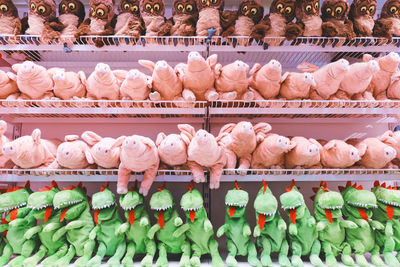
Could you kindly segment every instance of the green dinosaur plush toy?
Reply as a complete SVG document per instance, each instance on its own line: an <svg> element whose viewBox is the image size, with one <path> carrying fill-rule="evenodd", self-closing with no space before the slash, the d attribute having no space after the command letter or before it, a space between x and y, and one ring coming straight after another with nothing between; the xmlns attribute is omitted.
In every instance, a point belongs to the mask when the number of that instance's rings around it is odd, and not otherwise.
<svg viewBox="0 0 400 267"><path fill-rule="evenodd" d="M120 262L125 253L126 247L125 236L116 234L116 229L122 224L122 220L119 214L115 200L115 196L108 188L108 182L105 186L101 185L101 191L92 195L92 207L94 211L94 220L96 225L90 233L89 238L92 240L97 240L98 246L96 255L88 262L87 266L92 267L99 267L104 256L111 256L107 262L108 266L113 267L120 267Z"/></svg>
<svg viewBox="0 0 400 267"><path fill-rule="evenodd" d="M24 238L29 240L38 236L40 240L41 244L37 253L23 261L23 266L36 266L41 259L45 256L48 256L41 264L44 266L53 266L55 262L66 254L68 250L68 246L64 235L60 239L53 241L53 235L58 229L65 225L65 223L59 220L61 214L61 210L55 211L53 208L53 200L56 193L60 191L57 186L57 184L53 181L51 187L49 186L39 189L39 192L35 192L30 195L27 202L28 202L27 206L33 210L33 215L37 221L41 221L41 224L31 228L25 233ZM42 231L46 226L51 224L54 225L52 230L47 232Z"/></svg>
<svg viewBox="0 0 400 267"><path fill-rule="evenodd" d="M383 253L386 264L390 266L400 266L399 260L400 256L400 190L394 187L388 186L384 183L380 185L378 181L375 181L372 191L375 195L377 200L378 208L373 211L372 219L376 220L384 225L384 229L376 231L376 241ZM393 253L393 252L397 252L397 260Z"/></svg>
<svg viewBox="0 0 400 267"><path fill-rule="evenodd" d="M183 225L183 220L179 217L172 194L164 187L159 187L157 192L152 195L150 201L150 208L155 211L154 215L158 223L152 226L148 233L148 237L153 240L155 233L159 242L158 248L159 256L156 265L161 267L168 266L167 253L182 254L180 262L180 266L186 267L190 267L190 244L187 242L185 234L175 238L172 234Z"/></svg>
<svg viewBox="0 0 400 267"><path fill-rule="evenodd" d="M370 266L363 254L370 252L371 254L371 261L376 266L385 266L380 256L380 249L375 240L375 233L374 229L383 230L384 226L379 222L375 220L372 220L373 209L378 207L375 195L371 192L363 189L361 185L357 186L355 182L353 186L349 181L345 187L339 187L344 200L344 205L342 210L344 218L357 224L358 228L351 229L349 228L346 229L346 239L354 252L357 264L363 267L366 266Z"/></svg>
<svg viewBox="0 0 400 267"><path fill-rule="evenodd" d="M146 254L146 255L141 262L142 266L152 266L153 259L156 251L156 246L154 240L151 240L146 236L150 229L150 223L149 216L144 205L143 196L137 192L133 187L125 195L121 195L119 201L121 206L124 211L124 215L127 221L119 226L116 231L116 235L125 235L127 246L126 254L122 261L122 265L125 267L133 267L133 258L135 254Z"/></svg>
<svg viewBox="0 0 400 267"><path fill-rule="evenodd" d="M226 212L225 217L225 224L220 227L217 232L217 237L220 237L224 234L226 234L227 242L227 248L229 252L226 261L227 265L233 267L239 265L235 259L236 255L244 256L248 256L248 261L251 266L261 266L261 262L257 258L257 251L255 245L250 241L251 229L246 216L246 207L248 203L249 197L247 192L239 188L237 183L235 180L235 189L229 190L225 197Z"/></svg>
<svg viewBox="0 0 400 267"><path fill-rule="evenodd" d="M270 254L274 252L279 252L279 265L284 267L291 266L291 264L288 258L288 251L289 247L286 238L286 232L287 226L285 222L282 218L278 210L278 202L265 181L263 179L263 186L259 191L254 202L254 208L256 212L256 218L258 222L254 229L253 235L257 238L257 245L263 249L261 256L261 262L263 266L272 266L272 263Z"/></svg>
<svg viewBox="0 0 400 267"><path fill-rule="evenodd" d="M326 265L330 267L339 266L336 257L340 252L342 261L345 265L354 266L354 261L351 256L351 247L345 240L346 234L345 229L357 228L357 226L354 222L346 220L341 220L342 216L341 208L342 209L344 202L341 194L337 192L331 191L327 188L326 182L321 182L320 187L313 190L317 192L314 199L314 215L317 222L317 229L321 243L323 252L324 252L326 259Z"/></svg>
<svg viewBox="0 0 400 267"><path fill-rule="evenodd" d="M31 208L27 206L28 197L32 192L29 187L29 180L24 187L17 187L11 188L5 193L0 196L0 208L1 212L8 212L5 219L9 223L5 224L2 224L0 228L0 233L7 230L6 239L6 244L3 250L3 254L0 258L0 266L4 266L10 259L13 254L18 256L8 263L8 266L14 267L19 267L23 265L23 261L29 257L34 252L37 247L38 241L36 237L31 239L25 239L24 236L27 231L36 225L36 221Z"/></svg>
<svg viewBox="0 0 400 267"><path fill-rule="evenodd" d="M57 210L62 210L58 222L65 222L67 224L58 229L53 236L53 241L60 240L65 234L69 244L70 244L67 254L59 259L55 264L57 266L67 266L75 255L79 257L75 262L75 266L87 266L87 264L92 255L95 246L95 242L89 238L89 234L94 227L93 219L90 210L85 188L83 188L81 183L78 183L78 186L72 186L68 189L64 188L65 189L56 193L53 200L53 207ZM59 227L58 223L52 223L43 228L43 232L50 232Z"/></svg>
<svg viewBox="0 0 400 267"><path fill-rule="evenodd" d="M304 266L301 256L310 254L310 261L313 266L324 266L319 256L321 245L318 239L318 234L316 228L316 221L311 215L305 204L303 196L295 185L293 180L290 187L286 188L286 192L280 196L280 201L283 209L288 212L288 215L290 219L288 230L289 234L290 246L292 253L292 266Z"/></svg>
<svg viewBox="0 0 400 267"><path fill-rule="evenodd" d="M197 190L193 188L193 180L189 187L189 191L182 196L180 203L181 208L184 210L186 217L186 223L174 232L173 236L177 238L186 232L186 235L192 244L193 255L190 260L191 266L200 266L200 257L204 254L211 254L213 267L223 267L224 263L218 251L218 244L214 237L214 231L211 223L207 216L206 210L203 206L203 198L201 193Z"/></svg>

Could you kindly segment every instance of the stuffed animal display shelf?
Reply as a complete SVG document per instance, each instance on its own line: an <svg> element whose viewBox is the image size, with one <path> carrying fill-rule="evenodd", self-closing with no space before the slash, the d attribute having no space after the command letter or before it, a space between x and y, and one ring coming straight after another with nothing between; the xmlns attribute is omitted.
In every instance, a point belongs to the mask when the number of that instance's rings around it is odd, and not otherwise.
<svg viewBox="0 0 400 267"><path fill-rule="evenodd" d="M253 204L256 217L256 226L251 226L246 215L246 210L249 200L249 194L237 184L225 194L225 206L217 207L225 210L225 222L216 232L217 237L226 236L228 254L225 263L220 254L213 227L204 207L202 194L191 183L188 191L181 196L180 205L185 218L180 217L177 205L171 193L164 184L150 198L148 204L135 186L119 198L118 205L115 195L108 187L108 183L90 197L86 195L86 188L81 184L60 190L55 181L33 193L28 182L25 186L10 188L0 196L0 210L4 218L0 228L4 233L1 238L0 264L13 267L26 266L35 266L40 263L44 266L68 266L76 255L75 266L100 266L105 256L110 256L107 261L108 266L133 266L134 255L141 255L141 266L152 266L154 259L157 266L168 266L167 254L180 254L180 266L201 266L201 255L210 254L214 267L237 266L236 255L246 256L250 266L272 266L271 253L277 252L280 266L303 266L302 256L308 257L313 266L338 266L337 255L345 265L354 266L354 261L361 266L369 266L364 254L371 253L370 261L377 266L399 266L399 260L393 253L399 253L397 237L400 217L397 211L399 197L397 188L375 182L371 191L366 190L360 185L348 181L346 186L339 186L339 192L332 191L325 182L321 182L319 187L313 189L316 195L312 197L314 202L313 213L306 205L300 189L293 182L279 197L283 212L287 214L288 220L284 220L278 207L278 201L264 180ZM154 216L152 220L147 210L147 204ZM124 210L124 216L120 216L119 207ZM154 258L158 250L158 259ZM90 207L88 199L92 199Z"/></svg>

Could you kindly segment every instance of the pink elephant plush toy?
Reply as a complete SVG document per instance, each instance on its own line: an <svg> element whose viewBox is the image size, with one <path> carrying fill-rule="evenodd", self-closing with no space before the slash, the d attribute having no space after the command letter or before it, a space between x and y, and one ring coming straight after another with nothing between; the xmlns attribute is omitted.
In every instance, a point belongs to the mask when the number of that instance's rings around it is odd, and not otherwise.
<svg viewBox="0 0 400 267"><path fill-rule="evenodd" d="M264 138L260 138L259 143L252 156L251 167L253 169L283 169L285 160L285 154L292 150L296 145L293 141L291 141L286 137L275 134L269 133Z"/></svg>
<svg viewBox="0 0 400 267"><path fill-rule="evenodd" d="M152 86L152 80L151 76L146 75L138 70L133 68L132 70L128 71L125 78L122 83L120 89L120 94L123 100L134 100L139 101L148 99Z"/></svg>
<svg viewBox="0 0 400 267"><path fill-rule="evenodd" d="M249 81L249 86L253 89L257 91L261 96L261 98L256 95L255 100L272 99L276 98L279 94L281 84L282 68L281 64L277 60L272 60L263 66L257 63L252 68L249 73L250 76Z"/></svg>
<svg viewBox="0 0 400 267"><path fill-rule="evenodd" d="M197 131L195 135L191 139L190 143L188 147L188 165L193 175L195 183L206 182L203 167L210 168L210 188L215 189L219 188L220 180L223 170L223 169L226 164L226 154L225 149L223 145L217 142L216 138L211 134L206 131L201 129ZM182 125L179 127L186 127L188 126Z"/></svg>
<svg viewBox="0 0 400 267"><path fill-rule="evenodd" d="M330 141L321 145L323 145L320 153L321 157L321 161L322 165L326 168L330 168L341 169L348 168L352 166L361 159L362 154L352 145L348 144L341 140L330 140Z"/></svg>
<svg viewBox="0 0 400 267"><path fill-rule="evenodd" d="M39 129L35 129L30 136L23 136L7 143L3 144L2 151L5 156L11 159L11 160L17 167L25 169L39 168L42 169L46 168L50 168L51 163L55 160L56 156L57 146L61 143L57 140L50 140L41 139L41 132Z"/></svg>
<svg viewBox="0 0 400 267"><path fill-rule="evenodd" d="M64 142L59 145L57 149L57 157L55 161L51 164L50 168L53 169L65 168L68 169L84 169L90 167L89 165L94 164L93 158L90 152L90 148L84 141L80 140L78 135L67 135Z"/></svg>
<svg viewBox="0 0 400 267"><path fill-rule="evenodd" d="M375 60L371 60L367 62L362 62L351 64L349 70L344 77L341 82L338 90L335 97L332 99L355 100L374 100L372 93L368 92L367 89L371 81L374 74L380 70L379 65Z"/></svg>
<svg viewBox="0 0 400 267"><path fill-rule="evenodd" d="M191 126L187 124L179 124L178 129L182 132L179 134L172 134L166 135L162 132L158 134L156 142L160 159L163 164L167 165L167 167L171 167L177 170L181 169L182 167L186 167L187 161L187 149L191 139L195 134L195 129Z"/></svg>
<svg viewBox="0 0 400 267"><path fill-rule="evenodd" d="M152 85L154 92L150 93L150 100L155 101L194 101L195 99L192 94L182 94L183 86L181 81L178 76L177 71L172 68L166 61L162 60L158 61L155 63L151 61L147 60L138 60L139 64L148 69L152 71Z"/></svg>
<svg viewBox="0 0 400 267"><path fill-rule="evenodd" d="M373 95L376 100L387 100L387 90L391 83L391 79L394 74L398 72L398 68L400 63L400 55L394 52L392 52L387 55L376 59L379 65L380 70L375 73L372 78L371 82L369 86L368 91L372 92ZM368 55L363 59L367 61L372 60L372 57L368 58Z"/></svg>
<svg viewBox="0 0 400 267"><path fill-rule="evenodd" d="M12 65L12 69L17 73L17 84L20 91L22 93L20 97L22 99L31 99L38 100L53 97L52 88L53 90L53 81L47 69L30 61L25 61L25 62Z"/></svg>
<svg viewBox="0 0 400 267"><path fill-rule="evenodd" d="M397 154L394 148L384 143L378 138L367 138L363 140L355 139L350 139L346 141L355 146L360 152L362 156L358 163L362 168L373 169L392 168L395 166L390 162L395 159ZM392 142L397 144L397 141L393 139ZM388 142L388 136L385 141Z"/></svg>
<svg viewBox="0 0 400 267"><path fill-rule="evenodd" d="M316 86L316 82L312 73L304 73L286 72L282 77L282 82L280 90L280 96L288 100L305 99L309 98L310 90L311 86Z"/></svg>
<svg viewBox="0 0 400 267"><path fill-rule="evenodd" d="M259 123L254 126L249 122L243 121L236 124L232 123L226 125L222 127L217 138L219 140L223 143L225 138L227 134L229 135L228 144L225 145L225 150L227 154L227 162L225 168L232 169L236 168L237 160L239 158L239 165L238 170L244 170L249 169L251 162L251 155L256 148L257 144L257 140L261 140L272 128L268 123ZM239 171L240 175L245 175L247 171Z"/></svg>
<svg viewBox="0 0 400 267"><path fill-rule="evenodd" d="M313 100L327 100L331 97L335 95L339 88L341 82L344 77L349 70L350 66L348 61L344 59L339 60L325 65L320 68L312 64L308 63L301 63L297 68L302 71L314 73L313 74L316 85L311 87L310 98Z"/></svg>
<svg viewBox="0 0 400 267"><path fill-rule="evenodd" d="M180 63L174 68L178 71L179 77L183 84L183 94L192 95L192 93L197 101L214 101L218 99L218 94L214 88L215 76L215 67L217 63L217 56L218 55L214 54L205 59L197 52L190 52L188 56L187 64Z"/></svg>
<svg viewBox="0 0 400 267"><path fill-rule="evenodd" d="M215 68L216 72L216 77L215 86L216 90L219 94L219 98L222 100L234 100L236 99L250 101L254 99L254 93L249 90L249 83L247 75L249 71L249 66L245 63L239 60L237 60L230 64L223 66L218 63Z"/></svg>
<svg viewBox="0 0 400 267"><path fill-rule="evenodd" d="M11 168L13 167L13 163L12 162L8 157L3 154L2 149L3 145L4 145L10 141L5 135L4 135L7 130L7 124L5 121L1 120L0 121L0 168Z"/></svg>
<svg viewBox="0 0 400 267"><path fill-rule="evenodd" d="M158 151L154 142L149 138L137 135L133 135L128 137L119 138L117 142L112 147L112 149L121 146L120 160L121 162L119 166L118 176L117 191L118 194L126 194L128 191L128 185L131 174L131 171L136 172L145 172L140 186L139 193L145 196L147 195L152 184L157 174L159 163Z"/></svg>
<svg viewBox="0 0 400 267"><path fill-rule="evenodd" d="M68 100L73 99L82 98L86 96L86 86L85 88L86 78L84 71L74 72L67 72L63 69L59 68L53 68L48 70L51 75L54 82L53 92L55 96L63 100Z"/></svg>
<svg viewBox="0 0 400 267"><path fill-rule="evenodd" d="M294 137L290 139L296 146L290 151L285 155L285 164L286 168L291 169L295 169L304 168L308 169L315 168L321 168L320 157L320 151L322 148L321 144L316 140L312 138L308 139L304 137Z"/></svg>
<svg viewBox="0 0 400 267"><path fill-rule="evenodd" d="M90 152L94 162L96 165L102 168L109 169L118 168L120 163L120 153L121 147L116 147L111 149L116 142L118 142L118 139L107 137L102 137L91 131L86 131L80 136L90 147ZM119 138L124 138L123 136Z"/></svg>
<svg viewBox="0 0 400 267"><path fill-rule="evenodd" d="M0 70L0 99L5 99L11 95L18 93L18 89L16 81L17 80L17 76L13 73L9 72L5 72L2 70Z"/></svg>

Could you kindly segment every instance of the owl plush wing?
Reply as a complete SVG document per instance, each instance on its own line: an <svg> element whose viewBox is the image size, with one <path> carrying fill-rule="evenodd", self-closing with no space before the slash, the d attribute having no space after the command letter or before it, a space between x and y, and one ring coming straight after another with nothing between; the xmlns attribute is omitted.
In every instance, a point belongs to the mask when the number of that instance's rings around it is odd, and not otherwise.
<svg viewBox="0 0 400 267"><path fill-rule="evenodd" d="M270 30L271 26L271 21L268 14L256 25L255 25L253 30L251 34L251 37L259 41L263 39L268 31Z"/></svg>
<svg viewBox="0 0 400 267"><path fill-rule="evenodd" d="M373 32L373 36L377 37L381 37L385 38L389 40L392 40L392 35L390 32L391 29L393 25L393 21L387 18L381 18L377 20L376 20L374 25Z"/></svg>
<svg viewBox="0 0 400 267"><path fill-rule="evenodd" d="M220 16L221 26L224 32L225 31L229 28L229 27L234 26L236 19L237 21L238 15L238 11L227 10L223 10Z"/></svg>

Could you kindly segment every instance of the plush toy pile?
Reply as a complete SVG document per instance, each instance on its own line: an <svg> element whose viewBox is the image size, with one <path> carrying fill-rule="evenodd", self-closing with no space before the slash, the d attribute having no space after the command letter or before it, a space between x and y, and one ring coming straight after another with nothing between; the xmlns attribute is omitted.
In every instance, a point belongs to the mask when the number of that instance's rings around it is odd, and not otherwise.
<svg viewBox="0 0 400 267"><path fill-rule="evenodd" d="M195 101L236 100L252 101L257 100L299 100L303 99L320 100L400 100L400 72L398 68L400 61L400 56L396 53L392 52L387 55L375 59L369 54L363 55L363 61L351 64L344 58L321 67L306 62L299 64L298 69L303 72L286 72L282 75L282 66L278 61L272 60L263 66L257 63L251 68L245 63L239 60L224 66L217 62L217 55L212 55L205 60L198 52L189 52L187 63L179 63L174 68L163 60L155 62L147 60L139 60L139 64L151 71L151 77L136 69L128 70L112 70L108 64L98 63L93 72L87 77L81 70L77 73L66 71L61 68L52 68L48 69L29 61L12 65L16 74L0 72L0 80L1 84L0 95L3 99L14 100L22 99L35 100L47 99L54 100L75 100L78 105L85 105L87 100L98 100L175 101L178 106L182 102L189 104Z"/></svg>
<svg viewBox="0 0 400 267"><path fill-rule="evenodd" d="M0 24L5 26L0 29L0 34L8 34L12 35L27 34L40 35L43 42L48 42L57 38L62 40L72 36L76 38L89 35L118 36L132 36L137 38L142 35L151 36L207 36L211 30L216 36L245 36L261 40L265 37L286 37L289 41L299 37L316 37L320 36L333 37L344 37L351 40L357 37L366 37L375 36L389 39L400 34L398 25L400 21L398 16L399 0L387 0L383 7L380 15L376 17L377 0L367 1L356 0L350 5L347 0L325 0L320 7L320 1L294 0L272 1L268 14L264 15L264 7L260 1L241 0L238 10L224 10L224 0L181 1L173 1L171 18L165 18L166 5L163 0L153 1L123 0L118 3L118 14L114 13L115 5L114 1L106 0L91 0L89 13L86 19L85 8L81 1L62 0L58 7L58 18L55 0L30 0L28 16L20 20L16 6L10 1L6 1L1 10ZM101 39L95 38L95 44L100 47L104 45Z"/></svg>
<svg viewBox="0 0 400 267"><path fill-rule="evenodd" d="M158 250L157 266L168 266L167 254L181 254L180 266L201 266L200 256L210 253L213 267L226 266L219 253L213 226L207 216L201 193L190 184L188 191L181 197L180 206L186 216L183 220L178 213L176 204L171 192L162 185L151 197L148 203L155 219L150 217L143 197L134 187L120 197L118 206L114 193L106 185L102 185L99 192L92 194L90 207L86 190L81 184L60 190L54 182L34 193L30 190L29 183L21 187L12 187L0 196L0 210L5 219L0 229L4 234L0 259L0 266L35 266L40 263L44 266L67 266L76 255L75 266L100 266L105 256L110 256L107 261L108 266L133 266L133 256L142 255L141 266L151 266ZM369 266L364 254L370 251L372 264L379 266L399 266L399 260L393 252L399 253L398 234L400 222L398 213L399 189L375 182L371 192L349 182L343 187L339 186L340 192L331 191L325 182L321 182L320 187L315 188L313 215L305 204L303 196L293 182L280 197L282 209L288 216L288 222L284 221L278 209L278 202L265 181L254 200L254 207L257 223L253 231L246 216L246 209L249 199L249 194L235 183L235 187L227 192L225 198L225 223L216 231L217 238L226 235L228 254L226 261L227 266L237 266L236 255L247 256L250 266L272 266L271 253L277 252L280 266L303 266L302 256L309 256L312 266L338 266L336 256L341 256L341 261L348 266L354 265L352 253L360 266ZM123 218L118 211L119 206L125 211ZM319 257L325 255L325 265ZM259 261L257 246L261 251ZM257 239L255 244L251 236Z"/></svg>
<svg viewBox="0 0 400 267"><path fill-rule="evenodd" d="M138 192L146 196L159 170L191 170L194 181L198 183L206 181L204 170L210 170L210 189L219 189L221 175L226 168L230 172L245 175L249 169L343 169L347 168L370 169L398 169L400 160L400 131L388 131L380 136L363 139L333 140L328 141L296 136L290 138L271 132L272 128L268 123L259 123L253 126L251 122L243 121L236 124L232 123L223 126L216 137L206 131L201 129L197 131L189 124L178 124L179 133L166 135L162 132L158 134L156 142L147 137L137 135L127 136L122 136L116 139L108 137L102 137L93 132L89 131L82 133L81 138L77 135L66 135L64 141L42 139L40 130L36 129L29 135L10 141L4 137L1 146L2 168L43 169L119 169L118 176L117 192L122 195L127 193L131 172L145 172ZM0 124L7 125L3 120Z"/></svg>

